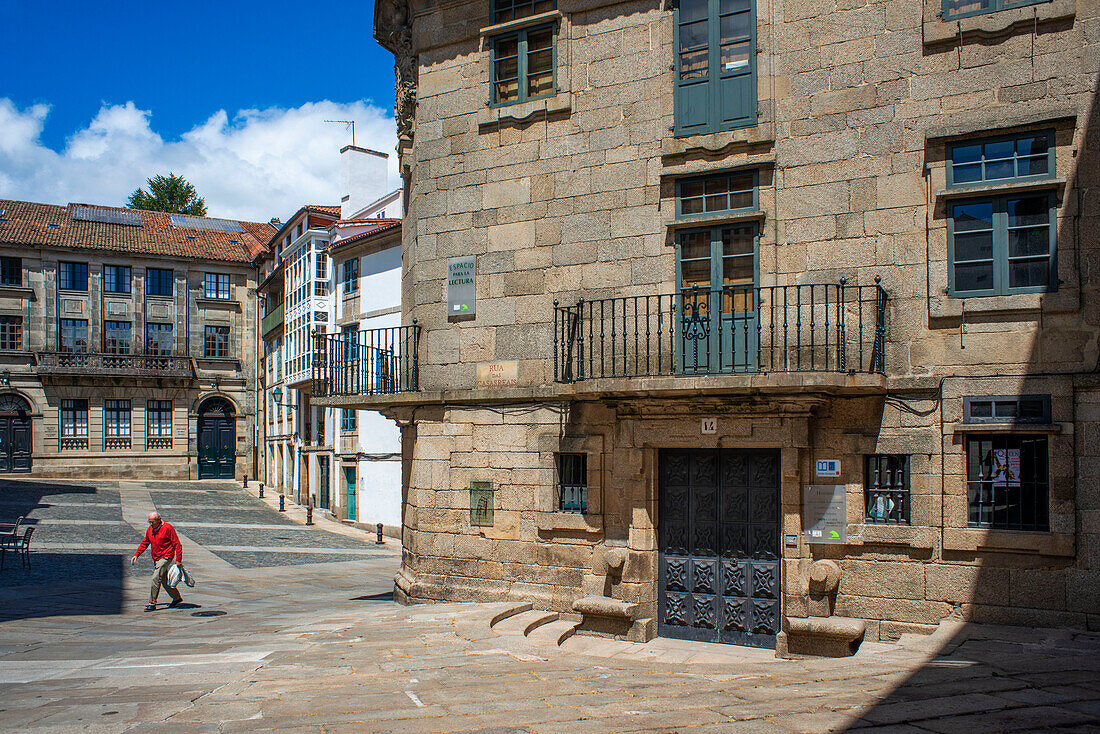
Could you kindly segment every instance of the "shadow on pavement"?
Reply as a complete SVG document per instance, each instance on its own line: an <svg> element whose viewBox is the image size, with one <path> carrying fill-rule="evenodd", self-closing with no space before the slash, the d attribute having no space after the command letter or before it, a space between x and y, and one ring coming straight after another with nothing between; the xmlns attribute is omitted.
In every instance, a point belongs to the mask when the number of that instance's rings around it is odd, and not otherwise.
<svg viewBox="0 0 1100 734"><path fill-rule="evenodd" d="M0 480L0 523L13 523L22 516L24 525L36 528L30 544L29 568L23 567L17 554L9 553L0 576L0 621L60 615L103 615L120 613L123 602L123 579L127 571L122 554L95 548L98 543L131 542L135 531L123 522L118 494L86 483ZM56 543L87 544L90 550L57 550L43 545ZM65 520L96 520L94 525L66 525ZM85 534L89 528L96 532L91 539Z"/></svg>
<svg viewBox="0 0 1100 734"><path fill-rule="evenodd" d="M393 591L387 591L374 594L355 597L350 599L350 601L394 601L394 595Z"/></svg>

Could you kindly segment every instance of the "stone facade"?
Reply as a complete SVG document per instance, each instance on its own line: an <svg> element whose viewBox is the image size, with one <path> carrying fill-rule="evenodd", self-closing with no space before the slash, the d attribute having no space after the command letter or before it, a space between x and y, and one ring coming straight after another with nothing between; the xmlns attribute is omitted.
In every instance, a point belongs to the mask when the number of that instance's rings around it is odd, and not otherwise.
<svg viewBox="0 0 1100 734"><path fill-rule="evenodd" d="M12 435L0 436L1 465L39 477L197 479L200 474L200 426L213 398L228 401L233 442L223 453L220 476L254 476L256 327L256 274L249 245L259 248L269 224L238 223L232 232L169 227L167 214L143 212L142 235L134 235L135 225L93 224L72 217L78 205L66 207L0 201L0 257L15 258L21 271L21 286L0 286L0 316L21 318L22 339L17 349L6 343L0 354L0 365L5 373L0 393L14 393L29 406L31 456L28 468L6 463ZM171 334L165 357L149 357L146 323L171 324ZM60 332L63 319L85 322L84 348L68 354ZM87 270L86 288L61 289L59 271L62 262L81 263ZM128 323L130 344L120 353L107 350L104 322ZM145 286L149 268L171 271L171 296L149 295ZM127 292L109 292L104 284L106 266L126 266ZM208 353L206 327L228 328L227 351ZM63 427L63 401L87 401L84 417L74 416L72 431ZM221 249L220 255L184 256L172 251L185 242L184 247ZM123 418L107 421L107 401L129 401ZM207 294L206 273L216 273L229 280L218 293ZM148 417L154 401L171 412L170 423ZM238 247L221 241L233 237Z"/></svg>
<svg viewBox="0 0 1100 734"><path fill-rule="evenodd" d="M378 2L375 37L415 65L415 120L399 145L409 204L404 227L404 320L419 322L419 394L328 398L326 404L381 408L403 425L405 461L404 563L396 584L402 600L515 598L570 613L602 548L627 548L627 560L606 595L638 606L630 635L651 637L659 614L660 457L663 450L723 448L779 450L783 617L810 615L809 570L814 560L834 560L842 573L835 591L835 614L865 620L869 639L889 639L951 618L1097 629L1100 624L1100 522L1097 518L1098 321L1092 264L1099 254L1096 179L1100 154L1096 96L1100 48L1100 8L1092 2L1063 0L944 21L940 1L754 2L756 124L676 138L676 4L563 0L538 19L493 25L489 3ZM744 369L686 372L682 334L666 319L671 351L641 353L625 341L650 337L658 322L591 318L593 304L638 304L630 297L677 293L681 233L703 227L755 227L756 357ZM1036 193L1052 196L1056 288L957 298L950 290L952 208L960 202ZM968 497L968 436L1046 436L1049 530L1005 529L971 521ZM548 98L498 106L490 102L493 39L538 22L556 27L556 88ZM947 179L953 145L1050 130L1054 168L1042 180L999 181L958 190ZM883 524L867 519L865 457L879 453L909 457L909 523ZM741 211L678 218L679 183L715 171L754 175L753 205ZM846 487L847 542L813 543L802 509L807 485L829 482ZM963 413L967 397L1049 395L1050 415L1032 423L972 423ZM809 338L805 323L828 313L837 334L853 332L844 364L791 367L793 359L822 355L775 335ZM476 317L451 319L447 310L448 259L476 254ZM585 513L561 513L556 453L586 454L588 503ZM834 284L843 306L778 308L791 322L763 316L783 293L810 293L809 284ZM492 482L492 525L472 523L473 482ZM880 283L885 301L882 342L859 304ZM515 382L497 386L477 380L487 362L515 368ZM651 356L656 369L622 368L599 360ZM840 476L821 480L814 468L819 459L839 459ZM586 359L565 352L565 342L588 348Z"/></svg>

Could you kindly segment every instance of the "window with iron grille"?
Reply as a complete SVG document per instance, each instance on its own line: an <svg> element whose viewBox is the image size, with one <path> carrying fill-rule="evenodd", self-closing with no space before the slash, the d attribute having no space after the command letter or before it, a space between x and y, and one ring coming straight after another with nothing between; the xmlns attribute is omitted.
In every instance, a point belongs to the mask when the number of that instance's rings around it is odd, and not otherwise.
<svg viewBox="0 0 1100 734"><path fill-rule="evenodd" d="M147 434L151 437L172 437L172 402L167 400L149 400L147 406Z"/></svg>
<svg viewBox="0 0 1100 734"><path fill-rule="evenodd" d="M132 322L110 321L104 321L104 353L109 354L130 354L132 347Z"/></svg>
<svg viewBox="0 0 1100 734"><path fill-rule="evenodd" d="M964 423L973 424L999 423L1020 424L1049 424L1051 420L1051 395L1034 395L1002 396L964 396Z"/></svg>
<svg viewBox="0 0 1100 734"><path fill-rule="evenodd" d="M131 269L129 266L115 265L104 265L104 291L108 293L127 294L131 293Z"/></svg>
<svg viewBox="0 0 1100 734"><path fill-rule="evenodd" d="M343 293L353 293L359 291L359 270L360 262L358 257L347 260L343 265Z"/></svg>
<svg viewBox="0 0 1100 734"><path fill-rule="evenodd" d="M909 469L910 457L906 455L867 455L866 460L865 491L866 514L867 522L893 524L910 524L910 496Z"/></svg>
<svg viewBox="0 0 1100 734"><path fill-rule="evenodd" d="M150 355L159 356L167 356L171 355L173 346L173 340L172 336L173 326L171 323L146 323L146 353Z"/></svg>
<svg viewBox="0 0 1100 734"><path fill-rule="evenodd" d="M502 23L550 11L556 9L556 0L493 0L493 24Z"/></svg>
<svg viewBox="0 0 1100 734"><path fill-rule="evenodd" d="M342 409L341 418L341 431L346 432L352 432L356 430L357 424L357 412L353 409Z"/></svg>
<svg viewBox="0 0 1100 734"><path fill-rule="evenodd" d="M230 279L229 274L221 273L205 273L205 297L209 299L218 299L227 300L231 298Z"/></svg>
<svg viewBox="0 0 1100 734"><path fill-rule="evenodd" d="M969 514L968 523L970 527L1031 531L1049 531L1049 473L1048 440L1046 435L1009 434L969 435L966 440L967 482Z"/></svg>
<svg viewBox="0 0 1100 734"><path fill-rule="evenodd" d="M0 285L7 286L22 286L22 271L21 258L17 257L0 257Z"/></svg>
<svg viewBox="0 0 1100 734"><path fill-rule="evenodd" d="M587 454L583 453L557 453L558 473L559 507L560 512L583 513L587 511L588 478L587 471Z"/></svg>
<svg viewBox="0 0 1100 734"><path fill-rule="evenodd" d="M556 60L556 28L553 24L522 30L493 38L491 42L491 104L500 106L553 96L556 92L555 76Z"/></svg>
<svg viewBox="0 0 1100 734"><path fill-rule="evenodd" d="M22 349L22 316L0 316L0 351L17 351Z"/></svg>
<svg viewBox="0 0 1100 734"><path fill-rule="evenodd" d="M62 403L61 418L61 438L86 438L88 434L88 399L63 399Z"/></svg>
<svg viewBox="0 0 1100 734"><path fill-rule="evenodd" d="M81 262L59 262L59 289L64 290L88 291L87 263Z"/></svg>
<svg viewBox="0 0 1100 734"><path fill-rule="evenodd" d="M129 437L131 433L131 400L106 399L104 410L104 428L106 437Z"/></svg>
<svg viewBox="0 0 1100 734"><path fill-rule="evenodd" d="M87 351L88 343L88 321L76 319L62 319L60 323L59 342L59 351L78 353Z"/></svg>
<svg viewBox="0 0 1100 734"><path fill-rule="evenodd" d="M173 293L173 270L169 269L148 268L146 272L146 291L147 295L156 296L163 296L170 297Z"/></svg>
<svg viewBox="0 0 1100 734"><path fill-rule="evenodd" d="M204 344L204 356L212 358L229 358L229 326L213 326L205 325Z"/></svg>

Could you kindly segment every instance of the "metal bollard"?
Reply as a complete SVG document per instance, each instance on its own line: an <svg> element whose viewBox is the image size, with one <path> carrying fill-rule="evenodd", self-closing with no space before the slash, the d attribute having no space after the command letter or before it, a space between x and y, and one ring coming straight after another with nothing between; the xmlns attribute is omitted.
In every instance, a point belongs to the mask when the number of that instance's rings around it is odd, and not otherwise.
<svg viewBox="0 0 1100 734"><path fill-rule="evenodd" d="M259 491L258 495L261 500L264 496L264 484L261 482L259 485Z"/></svg>
<svg viewBox="0 0 1100 734"><path fill-rule="evenodd" d="M313 525L312 517L313 509L310 504L306 509L306 520L305 525Z"/></svg>
<svg viewBox="0 0 1100 734"><path fill-rule="evenodd" d="M248 488L248 475L246 474L244 474L244 488Z"/></svg>
<svg viewBox="0 0 1100 734"><path fill-rule="evenodd" d="M384 544L383 535L383 524L378 522L377 527L377 535L376 544Z"/></svg>
<svg viewBox="0 0 1100 734"><path fill-rule="evenodd" d="M285 495L280 494L279 499L279 512L285 512Z"/></svg>

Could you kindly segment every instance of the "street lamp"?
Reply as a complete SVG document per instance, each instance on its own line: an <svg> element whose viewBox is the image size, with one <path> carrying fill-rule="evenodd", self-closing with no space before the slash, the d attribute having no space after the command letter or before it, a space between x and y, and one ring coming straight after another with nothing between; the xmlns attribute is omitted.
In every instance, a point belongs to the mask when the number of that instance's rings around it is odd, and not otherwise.
<svg viewBox="0 0 1100 734"><path fill-rule="evenodd" d="M276 387L272 393L275 403L281 406L293 409L297 409L299 406L296 404L284 404L281 402L283 395L283 393L280 387Z"/></svg>

